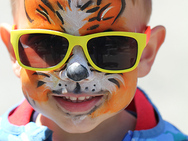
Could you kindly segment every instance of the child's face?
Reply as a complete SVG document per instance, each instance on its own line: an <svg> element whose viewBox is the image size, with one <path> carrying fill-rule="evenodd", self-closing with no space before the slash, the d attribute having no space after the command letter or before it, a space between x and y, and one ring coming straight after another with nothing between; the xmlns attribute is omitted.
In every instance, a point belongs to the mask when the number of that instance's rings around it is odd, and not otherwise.
<svg viewBox="0 0 188 141"><path fill-rule="evenodd" d="M73 50L73 56L59 69L52 71L46 71L40 72L30 71L22 68L20 74L24 95L33 107L44 115L52 120L63 129L68 132L86 132L91 130L105 120L120 112L129 104L133 97L136 89L137 79L137 69L127 73L121 74L109 74L92 70L87 61L80 46L75 46ZM65 32L72 35L83 35L106 31L107 30L135 32L144 32L146 22L143 17L138 11L142 11L140 6L137 2L134 6L134 1L130 0L97 0L93 1L85 0L45 0L47 1L39 0L20 0L20 6L16 20L17 28L20 29L40 28L45 29L50 29ZM78 74L68 75L68 70L75 64L83 66L84 70L81 75L78 70ZM82 76L85 72L84 76L87 74L87 78ZM72 69L73 73L77 69Z"/></svg>

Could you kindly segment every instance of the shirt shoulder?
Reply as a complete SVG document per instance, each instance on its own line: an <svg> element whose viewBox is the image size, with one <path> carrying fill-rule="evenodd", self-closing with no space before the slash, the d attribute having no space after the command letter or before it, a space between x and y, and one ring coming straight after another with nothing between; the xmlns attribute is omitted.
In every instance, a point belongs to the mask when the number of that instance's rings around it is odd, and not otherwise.
<svg viewBox="0 0 188 141"><path fill-rule="evenodd" d="M39 126L34 123L35 122L30 122L25 125L18 126L10 123L8 119L8 117L9 113L13 110L11 110L9 111L0 117L0 141L42 141L40 140L46 141L50 141L52 137L52 131L45 126Z"/></svg>
<svg viewBox="0 0 188 141"><path fill-rule="evenodd" d="M147 95L142 91L142 92L146 97L148 100L152 105L154 109L156 117L158 120L158 122L156 126L152 128L147 130L133 131L132 134L132 139L134 139L134 141L188 141L188 136L183 133L173 125L170 123L164 120L163 119L158 110L155 106L151 101Z"/></svg>

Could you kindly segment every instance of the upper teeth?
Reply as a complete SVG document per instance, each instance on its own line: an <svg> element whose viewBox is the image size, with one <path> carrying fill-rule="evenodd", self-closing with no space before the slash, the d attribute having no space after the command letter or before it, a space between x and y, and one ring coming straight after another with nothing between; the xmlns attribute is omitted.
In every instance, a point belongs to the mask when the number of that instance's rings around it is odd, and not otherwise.
<svg viewBox="0 0 188 141"><path fill-rule="evenodd" d="M87 98L85 97L79 97L78 100L85 100Z"/></svg>
<svg viewBox="0 0 188 141"><path fill-rule="evenodd" d="M75 97L70 97L70 100L75 101L73 100L77 100L77 98Z"/></svg>
<svg viewBox="0 0 188 141"><path fill-rule="evenodd" d="M66 97L62 97L65 99L69 101L69 100L73 102L82 102L86 100L88 100L92 98L92 96L87 96L77 97L79 98L70 96L64 96Z"/></svg>

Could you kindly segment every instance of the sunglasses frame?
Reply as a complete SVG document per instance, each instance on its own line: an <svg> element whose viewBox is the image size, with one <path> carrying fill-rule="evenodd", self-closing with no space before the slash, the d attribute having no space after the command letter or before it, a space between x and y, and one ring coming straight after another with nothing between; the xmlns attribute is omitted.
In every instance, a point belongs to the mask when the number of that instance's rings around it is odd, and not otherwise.
<svg viewBox="0 0 188 141"><path fill-rule="evenodd" d="M144 33L126 32L121 31L117 31L103 32L91 34L83 36L77 36L71 35L61 32L52 30L40 29L18 29L14 30L15 29L15 25L11 31L11 42L14 49L15 55L19 65L24 68L28 70L37 71L49 71L58 69L62 67L66 62L71 54L72 51L75 46L81 46L87 59L93 68L99 71L107 73L122 73L129 72L133 70L138 66L142 53L148 42L150 37L150 34L151 30L149 25ZM137 42L138 46L137 58L135 64L130 68L122 70L108 70L100 68L94 64L94 63L90 57L89 53L87 49L87 44L90 39L97 37L101 37L103 36L122 36L134 38ZM69 46L66 54L63 60L58 64L54 66L47 68L35 68L27 66L23 64L22 63L19 56L19 40L22 35L28 34L32 34L33 33L49 34L63 37L67 39L69 43Z"/></svg>

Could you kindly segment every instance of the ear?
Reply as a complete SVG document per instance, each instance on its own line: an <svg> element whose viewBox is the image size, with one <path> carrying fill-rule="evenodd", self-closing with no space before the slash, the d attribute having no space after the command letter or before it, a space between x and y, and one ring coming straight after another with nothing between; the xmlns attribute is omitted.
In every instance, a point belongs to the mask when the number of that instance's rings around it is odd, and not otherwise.
<svg viewBox="0 0 188 141"><path fill-rule="evenodd" d="M8 51L10 56L13 68L13 70L17 77L20 77L20 71L21 67L19 65L16 60L15 54L12 46L10 42L10 36L11 26L8 24L1 24L0 27L0 33L2 40L7 48Z"/></svg>
<svg viewBox="0 0 188 141"><path fill-rule="evenodd" d="M150 71L154 61L157 53L160 47L164 41L166 33L166 31L164 27L162 26L158 26L156 27L151 30L151 34L150 39L142 54L142 56L140 62L138 66L138 77L143 77L147 75Z"/></svg>

